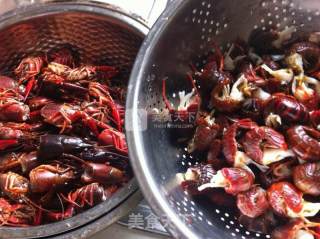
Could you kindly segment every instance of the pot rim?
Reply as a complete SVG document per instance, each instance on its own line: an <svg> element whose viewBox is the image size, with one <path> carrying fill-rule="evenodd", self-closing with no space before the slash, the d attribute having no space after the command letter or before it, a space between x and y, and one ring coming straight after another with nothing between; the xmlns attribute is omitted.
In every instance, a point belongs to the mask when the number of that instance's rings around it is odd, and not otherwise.
<svg viewBox="0 0 320 239"><path fill-rule="evenodd" d="M112 224L128 213L135 206L142 200L138 187L137 181L134 177L122 188L117 192L108 200L99 204L92 208L65 220L48 224L23 228L24 227L0 227L0 232L1 238L39 238L43 237L50 238L74 238L74 235L79 235L75 238L84 238L104 229ZM109 4L99 3L91 1L75 1L71 2L51 2L37 3L25 6L21 6L14 10L7 12L0 17L0 32L6 28L19 23L41 17L70 13L84 13L111 19L120 25L127 28L143 39L149 31L148 27L144 22L129 14L119 8ZM96 223L100 226L91 226ZM110 212L112 216L108 216Z"/></svg>

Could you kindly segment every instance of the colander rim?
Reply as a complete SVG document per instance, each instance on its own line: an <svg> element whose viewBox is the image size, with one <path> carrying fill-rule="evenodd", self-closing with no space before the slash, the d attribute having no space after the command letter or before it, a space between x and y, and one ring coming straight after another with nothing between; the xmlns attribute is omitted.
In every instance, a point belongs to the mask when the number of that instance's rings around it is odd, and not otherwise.
<svg viewBox="0 0 320 239"><path fill-rule="evenodd" d="M131 75L129 83L129 89L126 104L126 108L131 110L126 112L126 125L131 125L132 130L127 130L127 135L130 160L141 190L145 198L153 210L159 217L168 232L169 232L176 238L199 238L188 226L184 224L176 213L171 209L169 204L159 192L159 187L153 178L148 166L144 151L144 144L142 138L142 132L138 130L139 128L138 106L139 102L139 94L141 83L147 77L144 77L145 69L147 62L152 51L158 41L161 34L168 26L171 20L180 9L184 8L188 1L178 0L171 2L167 8L161 15L151 29L144 41L137 56ZM213 231L212 237L218 236ZM168 216L167 218L170 222L167 221L164 216Z"/></svg>

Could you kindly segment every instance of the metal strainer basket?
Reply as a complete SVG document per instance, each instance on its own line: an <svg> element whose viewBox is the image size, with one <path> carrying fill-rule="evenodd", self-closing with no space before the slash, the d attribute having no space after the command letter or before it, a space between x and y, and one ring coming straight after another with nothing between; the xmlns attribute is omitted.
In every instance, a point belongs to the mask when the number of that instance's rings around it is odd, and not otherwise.
<svg viewBox="0 0 320 239"><path fill-rule="evenodd" d="M130 154L135 173L145 197L168 230L177 238L240 238L244 239L259 238L270 238L270 236L248 231L243 226L239 224L234 214L226 208L220 208L213 204L206 205L196 202L185 192L180 187L176 176L198 161L187 153L187 149L179 146L171 141L172 135L171 130L166 127L158 127L160 121L151 119L156 107L159 113L169 115L162 98L162 79L167 77L167 94L173 102L176 98L173 93L184 90L188 90L186 82L186 72L190 71L190 62L195 63L199 67L205 63L202 57L212 50L212 41L225 48L239 37L246 40L254 29L260 28L264 30L271 28L281 30L294 25L298 32L304 32L319 31L320 23L320 1L306 0L243 0L239 1L229 0L177 0L172 3L154 26L144 43L136 61L129 85L130 92L127 99L127 115L126 122L133 130L128 132L128 138ZM147 115L148 120L143 118Z"/></svg>
<svg viewBox="0 0 320 239"><path fill-rule="evenodd" d="M19 8L0 16L0 74L8 75L13 74L13 70L24 56L42 54L54 49L60 48L67 45L77 52L81 58L80 62L99 65L106 64L120 67L120 74L119 81L126 85L133 63L144 37L149 29L141 22L121 11L105 4L93 3L89 1L80 1L38 3L41 1L31 1L37 3ZM59 222L35 227L21 228L0 227L0 238L32 238L56 236L60 238L85 238L115 222L122 216L128 213L141 199L136 181L133 179L108 200L72 218Z"/></svg>

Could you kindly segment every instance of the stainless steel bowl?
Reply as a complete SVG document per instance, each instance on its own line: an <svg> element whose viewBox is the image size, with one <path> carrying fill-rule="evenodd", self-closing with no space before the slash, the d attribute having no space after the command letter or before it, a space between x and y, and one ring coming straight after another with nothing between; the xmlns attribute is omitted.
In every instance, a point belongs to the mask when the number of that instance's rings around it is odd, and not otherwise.
<svg viewBox="0 0 320 239"><path fill-rule="evenodd" d="M150 31L139 53L130 79L127 106L126 124L132 129L127 131L130 156L136 177L147 200L168 230L175 238L244 238L270 238L270 235L264 235L248 231L238 222L235 214L227 208L219 207L213 203L197 202L179 187L179 181L176 177L176 173L185 172L187 168L200 161L188 153L185 147L177 144L171 140L177 136L166 124L168 117L168 110L165 106L162 96L162 79L167 77L167 95L173 102L177 102L177 97L172 94L186 89L186 72L190 71L190 62L199 67L206 63L202 57L212 50L212 41L223 47L230 47L230 43L239 38L247 39L252 30L260 28L264 30L272 28L282 30L287 27L295 26L298 32L319 31L320 17L320 1L308 0L192 0L175 0L161 16Z"/></svg>
<svg viewBox="0 0 320 239"><path fill-rule="evenodd" d="M67 44L81 55L81 62L86 62L94 64L107 64L119 66L122 81L127 81L135 58L148 29L142 22L118 9L109 5L94 3L90 1L72 2L58 2L38 3L21 7L0 16L0 73L10 75L21 59L30 54L44 53L53 49ZM0 238L29 238L48 237L71 238L85 238L106 227L130 211L141 199L136 180L132 179L127 185L120 190L110 199L85 212L63 221L46 225L26 228L18 228L0 227Z"/></svg>

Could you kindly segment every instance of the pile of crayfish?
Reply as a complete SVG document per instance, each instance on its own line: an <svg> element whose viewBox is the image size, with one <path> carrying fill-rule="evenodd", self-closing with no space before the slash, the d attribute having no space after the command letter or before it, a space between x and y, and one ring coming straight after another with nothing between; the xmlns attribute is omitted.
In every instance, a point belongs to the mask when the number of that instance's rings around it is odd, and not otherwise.
<svg viewBox="0 0 320 239"><path fill-rule="evenodd" d="M257 30L252 33L248 41L236 40L224 51L214 43L211 52L205 56L206 63L202 66L192 64L186 78L191 88L172 96L179 95L180 105L175 105L169 99L166 90L166 79L163 80L163 100L173 122L177 114L181 124L193 124L192 130L175 129L175 135L179 134L177 143L185 145L192 158L197 158L199 162L177 175L184 190L190 195L196 198L204 198L215 205L234 209L239 218L239 222L249 230L257 232L271 234L273 239L296 238L320 238L320 60L320 33L300 34L292 26L282 31L267 31ZM197 117L189 117L191 113Z"/></svg>
<svg viewBox="0 0 320 239"><path fill-rule="evenodd" d="M128 161L128 151L124 131L124 119L125 87L117 77L120 73L116 67L104 65L99 66L80 64L75 52L65 47L42 55L25 57L17 66L14 71L7 74L0 75L0 225L9 226L33 226L62 220L71 217L108 199L122 186L130 180L132 174Z"/></svg>

